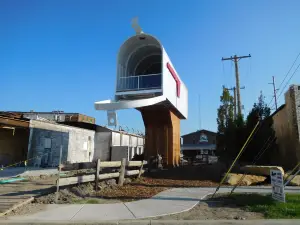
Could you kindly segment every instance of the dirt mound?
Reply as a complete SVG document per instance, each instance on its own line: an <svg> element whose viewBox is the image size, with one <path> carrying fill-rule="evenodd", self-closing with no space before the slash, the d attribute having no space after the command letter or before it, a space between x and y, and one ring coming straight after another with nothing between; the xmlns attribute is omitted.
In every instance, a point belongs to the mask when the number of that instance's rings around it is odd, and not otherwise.
<svg viewBox="0 0 300 225"><path fill-rule="evenodd" d="M58 198L58 203L63 204L70 204L76 202L74 201L79 201L87 197L95 195L94 194L94 188L93 184L89 183L85 183L87 184L83 184L69 188L62 189L59 191ZM53 193L39 197L34 200L34 203L45 204L54 204L55 202L56 197L56 193Z"/></svg>

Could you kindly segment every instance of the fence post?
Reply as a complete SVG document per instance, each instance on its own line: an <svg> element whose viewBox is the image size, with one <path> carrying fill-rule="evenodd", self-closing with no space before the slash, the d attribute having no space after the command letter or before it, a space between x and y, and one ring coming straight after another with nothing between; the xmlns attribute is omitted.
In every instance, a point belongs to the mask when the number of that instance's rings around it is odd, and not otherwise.
<svg viewBox="0 0 300 225"><path fill-rule="evenodd" d="M125 173L127 161L126 158L122 158L120 172L118 183L119 186L123 186L124 183Z"/></svg>
<svg viewBox="0 0 300 225"><path fill-rule="evenodd" d="M141 161L141 165L140 170L138 176L138 178L140 178L142 174L143 168L143 161Z"/></svg>
<svg viewBox="0 0 300 225"><path fill-rule="evenodd" d="M60 148L59 163L58 172L57 187L55 199L55 201L56 205L58 203L59 187L59 182L61 170L61 166L62 154L62 147L63 147L61 144Z"/></svg>
<svg viewBox="0 0 300 225"><path fill-rule="evenodd" d="M100 165L100 159L98 159L97 162L96 170L95 179L95 190L98 191L98 186L99 178L100 168L101 170Z"/></svg>

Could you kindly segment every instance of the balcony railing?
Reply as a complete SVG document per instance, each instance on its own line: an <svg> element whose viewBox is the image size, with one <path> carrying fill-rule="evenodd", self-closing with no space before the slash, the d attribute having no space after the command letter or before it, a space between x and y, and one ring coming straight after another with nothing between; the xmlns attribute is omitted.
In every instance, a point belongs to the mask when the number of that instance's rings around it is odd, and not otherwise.
<svg viewBox="0 0 300 225"><path fill-rule="evenodd" d="M160 89L161 87L162 79L162 75L161 73L159 74L140 75L134 76L124 77L120 77L120 78L117 82L117 91L134 91L152 89Z"/></svg>

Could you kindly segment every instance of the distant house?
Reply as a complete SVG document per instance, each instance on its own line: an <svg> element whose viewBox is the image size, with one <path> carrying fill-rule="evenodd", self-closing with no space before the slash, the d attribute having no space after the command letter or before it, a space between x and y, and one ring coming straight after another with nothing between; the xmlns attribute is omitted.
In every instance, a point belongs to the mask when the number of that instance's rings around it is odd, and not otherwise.
<svg viewBox="0 0 300 225"><path fill-rule="evenodd" d="M216 145L217 135L217 133L215 132L210 131L203 129L201 130L197 130L199 131L194 132L181 136L182 138L182 143L183 145L188 144L196 144L203 143L212 144Z"/></svg>
<svg viewBox="0 0 300 225"><path fill-rule="evenodd" d="M184 157L192 158L192 160L196 159L196 158L203 161L208 162L209 156L214 156L215 154L216 147L217 133L211 131L205 130L202 129L182 136L181 153L182 153Z"/></svg>

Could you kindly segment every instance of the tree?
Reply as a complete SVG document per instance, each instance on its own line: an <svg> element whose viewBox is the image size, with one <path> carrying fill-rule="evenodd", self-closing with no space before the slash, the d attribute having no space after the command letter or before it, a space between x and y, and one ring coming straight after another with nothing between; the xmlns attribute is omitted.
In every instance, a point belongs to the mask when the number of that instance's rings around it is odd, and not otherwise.
<svg viewBox="0 0 300 225"><path fill-rule="evenodd" d="M235 158L239 152L258 121L260 121L260 124L242 155L241 160L242 161L250 163L254 160L261 164L270 164L271 160L270 154L276 149L275 137L275 133L272 127L273 121L270 115L271 111L264 100L265 98L261 91L256 104L255 102L245 122L242 115L239 116L233 120L233 99L228 90L224 89L221 98L221 104L218 110L218 116L217 120L218 124L218 140L217 153L222 159L227 160ZM267 147L267 149L259 159L258 162L256 156L263 152Z"/></svg>
<svg viewBox="0 0 300 225"><path fill-rule="evenodd" d="M231 96L229 90L227 89L223 86L223 91L221 97L220 95L220 100L221 104L218 109L217 112L217 122L218 126L217 143L218 143L217 148L217 155L222 156L220 157L225 157L229 156L228 151L233 148L231 147L229 143L234 143L234 135L231 133L235 131L234 119L233 116L234 115L233 110L234 106L233 102L233 96Z"/></svg>
<svg viewBox="0 0 300 225"><path fill-rule="evenodd" d="M264 100L265 98L262 93L262 91L261 90L260 95L258 98L258 102L254 104L252 109L247 117L247 126L254 127L257 122L258 121L260 120L261 121L265 119L270 116L271 112L271 110L267 105Z"/></svg>
<svg viewBox="0 0 300 225"><path fill-rule="evenodd" d="M256 156L266 148L267 148L263 155L262 155L257 163L261 163L266 164L270 163L270 153L276 146L275 142L269 143L269 141L274 140L275 133L272 127L273 121L270 116L271 110L265 102L264 100L265 98L261 91L258 99L258 103L254 103L253 107L247 117L246 124L245 132L249 135L254 128L257 122L260 121L260 124L257 130L248 146L243 155L242 159L245 161L251 162L256 159Z"/></svg>
<svg viewBox="0 0 300 225"><path fill-rule="evenodd" d="M219 108L218 109L218 118L217 116L218 131L220 134L224 133L227 127L230 126L230 123L233 123L233 98L230 94L229 90L227 89L223 86L223 92L221 97L220 95L220 100L221 104Z"/></svg>

